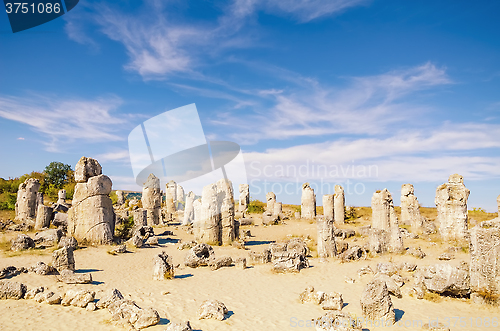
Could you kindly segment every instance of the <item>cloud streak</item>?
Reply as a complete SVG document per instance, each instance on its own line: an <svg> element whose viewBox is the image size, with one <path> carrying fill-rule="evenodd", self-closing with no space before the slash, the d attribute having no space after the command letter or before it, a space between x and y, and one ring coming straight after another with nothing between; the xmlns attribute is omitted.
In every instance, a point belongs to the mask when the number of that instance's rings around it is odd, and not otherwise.
<svg viewBox="0 0 500 331"><path fill-rule="evenodd" d="M117 117L114 113L122 103L121 98L114 96L103 97L93 100L85 100L73 99L63 100L53 97L34 95L23 97L4 96L0 95L0 117L27 125L50 138L46 145L48 151L58 151L61 146L68 141L81 140L88 142L115 141L124 140L122 136L117 134L117 126L127 124L126 117Z"/></svg>

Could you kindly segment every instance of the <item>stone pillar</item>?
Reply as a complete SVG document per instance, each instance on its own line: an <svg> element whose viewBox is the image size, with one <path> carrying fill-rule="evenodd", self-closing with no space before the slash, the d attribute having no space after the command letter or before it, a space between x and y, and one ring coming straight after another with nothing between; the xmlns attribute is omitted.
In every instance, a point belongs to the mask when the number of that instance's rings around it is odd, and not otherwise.
<svg viewBox="0 0 500 331"><path fill-rule="evenodd" d="M175 213L176 209L175 203L177 199L176 196L177 191L177 187L176 182L172 180L166 184L166 211L168 215L171 215Z"/></svg>
<svg viewBox="0 0 500 331"><path fill-rule="evenodd" d="M410 225L413 232L417 233L421 233L423 229L424 221L424 217L420 213L418 200L414 194L414 188L412 184L403 184L401 192L401 222L406 225Z"/></svg>
<svg viewBox="0 0 500 331"><path fill-rule="evenodd" d="M276 195L272 192L268 192L266 195L266 201L267 205L266 208L266 212L269 213L273 214L274 212L274 205L276 201Z"/></svg>
<svg viewBox="0 0 500 331"><path fill-rule="evenodd" d="M236 237L235 228L235 215L234 200L233 189L231 181L224 179L222 179L217 182L218 202L220 205L219 209L220 213L221 224L222 230L222 244L229 245L234 241Z"/></svg>
<svg viewBox="0 0 500 331"><path fill-rule="evenodd" d="M150 174L147 179L143 187L143 191L141 200L143 208L147 211L147 225L150 226L161 224L160 223L162 196L160 189L160 179L155 176L154 174Z"/></svg>
<svg viewBox="0 0 500 331"><path fill-rule="evenodd" d="M181 185L177 184L176 187L176 202L177 210L184 210L185 202L185 195L183 187Z"/></svg>
<svg viewBox="0 0 500 331"><path fill-rule="evenodd" d="M317 242L318 256L321 258L334 257L336 254L336 247L334 233L333 217L328 218L326 217L319 217L317 220L317 229L318 233ZM333 195L323 195L323 202L325 199L325 197L333 197ZM332 202L332 208L333 206L333 200Z"/></svg>
<svg viewBox="0 0 500 331"><path fill-rule="evenodd" d="M193 231L195 235L196 238L197 236L197 231L199 228L199 224L201 221L201 199L195 199L193 203L194 216L193 227Z"/></svg>
<svg viewBox="0 0 500 331"><path fill-rule="evenodd" d="M340 224L344 224L344 220L345 216L344 214L345 206L345 196L343 187L339 185L335 185L334 204L334 219L335 223Z"/></svg>
<svg viewBox="0 0 500 331"><path fill-rule="evenodd" d="M274 204L273 215L276 216L280 216L281 218L282 214L282 203L280 202L275 202Z"/></svg>
<svg viewBox="0 0 500 331"><path fill-rule="evenodd" d="M203 187L200 212L200 220L194 224L198 228L195 232L195 238L197 242L213 245L221 245L222 233L220 214L218 203L217 188L217 184L211 184Z"/></svg>
<svg viewBox="0 0 500 331"><path fill-rule="evenodd" d="M67 205L66 204L66 190L64 189L62 189L58 191L58 197L57 204Z"/></svg>
<svg viewBox="0 0 500 331"><path fill-rule="evenodd" d="M195 194L191 191L186 195L185 202L184 216L182 224L185 225L193 224L195 216L194 205Z"/></svg>
<svg viewBox="0 0 500 331"><path fill-rule="evenodd" d="M250 201L249 184L240 184L239 187L240 196L239 197L239 211L243 214L243 218L246 213L247 212Z"/></svg>
<svg viewBox="0 0 500 331"><path fill-rule="evenodd" d="M335 195L332 194L328 195L323 195L322 201L323 205L323 210L324 218L327 220L333 221L334 219L334 196Z"/></svg>
<svg viewBox="0 0 500 331"><path fill-rule="evenodd" d="M372 223L369 238L370 249L375 252L380 253L385 253L386 249L391 252L401 252L404 248L401 233L399 228L397 216L394 208L392 196L388 190L384 188L384 190L375 192L372 197L371 205L372 209Z"/></svg>
<svg viewBox="0 0 500 331"><path fill-rule="evenodd" d="M117 192L116 190L117 200L117 205L121 206L122 205L125 203L125 198L123 192L124 191L119 190Z"/></svg>
<svg viewBox="0 0 500 331"><path fill-rule="evenodd" d="M466 241L468 238L468 223L467 202L470 192L465 186L463 182L463 177L457 174L454 174L449 177L448 183L442 184L437 188L435 201L437 208L438 215L436 220L438 224L440 233L443 240L453 240Z"/></svg>
<svg viewBox="0 0 500 331"><path fill-rule="evenodd" d="M35 230L40 230L44 228L49 228L53 213L53 209L54 208L43 205L39 205L38 208L35 225Z"/></svg>
<svg viewBox="0 0 500 331"><path fill-rule="evenodd" d="M101 174L102 169L99 163L95 160L90 158L82 157L75 167L75 176L76 184L72 207L68 211L68 223L67 230L69 236L73 236L78 242L82 241L92 244L110 244L113 240L115 215L109 194L112 189L112 182L110 178Z"/></svg>
<svg viewBox="0 0 500 331"><path fill-rule="evenodd" d="M20 221L34 221L36 216L37 208L37 193L40 187L40 183L38 179L30 178L19 185L17 195L17 199L16 203L15 208L16 219Z"/></svg>
<svg viewBox="0 0 500 331"><path fill-rule="evenodd" d="M500 217L500 194L497 198L498 213L498 217Z"/></svg>
<svg viewBox="0 0 500 331"><path fill-rule="evenodd" d="M471 298L476 299L473 301L482 301L483 298L473 293L491 294L494 296L500 294L500 227L492 227L484 228L479 225L470 230L470 236L470 282L472 294Z"/></svg>
<svg viewBox="0 0 500 331"><path fill-rule="evenodd" d="M301 218L307 218L311 219L316 217L316 197L314 193L314 189L310 187L309 183L302 184L301 210Z"/></svg>
<svg viewBox="0 0 500 331"><path fill-rule="evenodd" d="M134 221L134 228L138 228L143 226L147 226L148 223L147 218L147 210L142 208L138 208L138 209L132 211L132 213Z"/></svg>

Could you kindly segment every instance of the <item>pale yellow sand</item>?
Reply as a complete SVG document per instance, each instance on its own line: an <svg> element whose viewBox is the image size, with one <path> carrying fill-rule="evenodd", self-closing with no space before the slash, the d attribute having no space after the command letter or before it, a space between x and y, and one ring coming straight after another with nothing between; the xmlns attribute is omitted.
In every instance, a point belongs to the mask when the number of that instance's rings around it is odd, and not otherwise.
<svg viewBox="0 0 500 331"><path fill-rule="evenodd" d="M107 253L108 247L79 249L75 253L76 266L79 271L91 271L95 283L86 285L68 285L57 282L54 276L42 276L31 274L22 274L10 280L26 283L29 287L44 286L61 294L70 288L92 289L99 296L107 289L116 288L142 307L152 307L158 311L161 317L161 323L146 330L165 330L169 321L190 320L194 330L315 330L306 326L310 319L322 316L324 312L320 307L310 303L301 304L298 300L299 293L308 285L312 285L318 290L328 292L333 291L342 293L346 305L343 309L360 317L361 311L359 300L364 286L372 277L357 278L357 269L369 264L374 270L378 262L391 260L395 262L406 260L422 265L438 263L437 256L443 252L447 246L435 245L418 240L405 240L405 246L421 246L428 256L422 260L403 255L392 255L349 263L342 263L334 259L327 263L321 263L315 258L310 259L311 267L296 274L275 274L271 272L271 265L257 265L244 270L233 267L212 271L208 268L191 269L181 266L187 250L179 251L175 243L168 243L161 239L162 247L138 249L133 252L114 256ZM128 329L110 322L110 314L105 310L89 312L84 309L57 305L39 304L32 300L0 300L0 330L115 330ZM392 298L398 316L402 316L399 322L401 326L395 325L390 329L421 330L417 323L426 323L437 318L444 323L446 318L463 317L466 327L451 326L451 330L500 330L500 327L476 327L476 323L487 318L500 317L500 308L474 305L467 300L445 298L440 303L417 299L405 294L409 286L404 285L402 299ZM316 225L306 221L289 221L287 225L248 227L254 236L247 247L258 252L267 247L264 243L270 240L284 239L288 234L297 235L309 234L312 239L316 238ZM163 250L173 257L174 264L180 264L174 280L152 281L152 257ZM216 299L225 303L231 315L223 321L197 319L196 310L205 299ZM24 253L17 256L0 258L0 269L10 265L27 267L39 261L50 262L50 255L37 255ZM241 250L231 247L215 247L216 255L229 255L233 257L248 257L248 250ZM175 233L168 238L192 240L183 228L165 227L155 229L157 234L168 228ZM469 255L461 252L450 263L457 264L462 260L468 261ZM354 278L356 282L350 285L344 281L346 276ZM349 238L349 242L362 242L363 238ZM371 331L377 327L367 326ZM413 323L416 327L405 327ZM410 280L411 274L405 274Z"/></svg>

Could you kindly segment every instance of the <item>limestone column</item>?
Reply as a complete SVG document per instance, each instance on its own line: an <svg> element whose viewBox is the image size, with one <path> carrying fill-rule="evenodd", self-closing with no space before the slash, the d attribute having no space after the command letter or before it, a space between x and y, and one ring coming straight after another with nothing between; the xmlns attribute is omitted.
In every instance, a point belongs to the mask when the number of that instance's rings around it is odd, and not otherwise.
<svg viewBox="0 0 500 331"><path fill-rule="evenodd" d="M301 218L306 218L311 219L316 217L316 197L314 193L314 189L310 187L309 183L305 183L302 187L301 208Z"/></svg>
<svg viewBox="0 0 500 331"><path fill-rule="evenodd" d="M143 191L141 200L143 208L147 211L147 225L151 226L160 224L161 210L162 196L160 188L160 179L155 176L154 174L150 174L147 179L143 187Z"/></svg>
<svg viewBox="0 0 500 331"><path fill-rule="evenodd" d="M240 184L239 187L240 196L239 197L239 212L240 212L244 215L246 214L250 200L249 185L247 184Z"/></svg>
<svg viewBox="0 0 500 331"><path fill-rule="evenodd" d="M273 214L274 212L274 205L276 201L276 195L272 192L268 192L266 195L266 201L267 205L266 208L266 212L269 213Z"/></svg>
<svg viewBox="0 0 500 331"><path fill-rule="evenodd" d="M17 195L17 199L16 203L15 208L16 219L20 221L27 221L29 220L34 221L36 216L37 208L38 205L37 202L38 195L37 194L40 187L40 183L38 179L29 178L19 185Z"/></svg>
<svg viewBox="0 0 500 331"><path fill-rule="evenodd" d="M185 202L185 207L184 214L183 225L188 225L193 223L194 221L195 216L194 205L195 194L191 191L186 195Z"/></svg>
<svg viewBox="0 0 500 331"><path fill-rule="evenodd" d="M333 193L328 195L323 195L322 201L323 203L323 210L324 218L327 220L333 221L334 219L334 197Z"/></svg>
<svg viewBox="0 0 500 331"><path fill-rule="evenodd" d="M345 216L344 214L345 206L345 196L343 187L339 185L335 185L334 204L334 217L335 223L340 224L344 224L344 220Z"/></svg>

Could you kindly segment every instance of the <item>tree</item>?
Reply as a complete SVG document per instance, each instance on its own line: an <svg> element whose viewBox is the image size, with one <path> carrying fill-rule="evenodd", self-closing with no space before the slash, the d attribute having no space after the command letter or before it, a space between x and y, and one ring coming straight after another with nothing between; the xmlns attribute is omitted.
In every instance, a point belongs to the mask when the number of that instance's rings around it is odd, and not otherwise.
<svg viewBox="0 0 500 331"><path fill-rule="evenodd" d="M46 187L52 186L57 189L62 189L64 185L69 182L69 177L72 172L71 166L67 164L64 164L60 162L51 162L44 170L45 175L46 175L44 179Z"/></svg>

